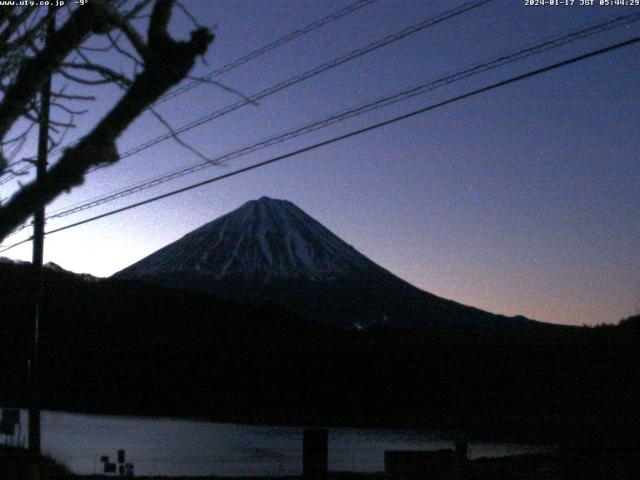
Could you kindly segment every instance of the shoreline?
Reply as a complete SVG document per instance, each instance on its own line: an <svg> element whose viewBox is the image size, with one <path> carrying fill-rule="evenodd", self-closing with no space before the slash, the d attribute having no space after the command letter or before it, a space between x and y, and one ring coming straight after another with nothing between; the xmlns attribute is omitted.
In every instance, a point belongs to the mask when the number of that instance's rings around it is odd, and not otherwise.
<svg viewBox="0 0 640 480"><path fill-rule="evenodd" d="M539 454L526 454L506 456L495 458L481 458L465 462L454 468L463 469L465 479L484 480L506 478L513 480L537 478L562 478L566 480L595 480L603 477L612 480L627 480L635 477L640 469L640 449L627 449L573 450L567 449L562 451ZM0 471L12 480L25 479L33 457L25 450L0 446ZM304 475L244 476L225 476L217 475L195 476L178 476L155 475L134 477L144 480L284 480L304 479ZM42 471L41 480L96 480L105 479L104 475L75 475L44 456L41 460L45 466ZM370 473L329 471L325 480L373 480L389 478L389 472L376 472ZM429 478L440 479L448 478L454 465L432 464L425 467L429 473ZM16 459L27 460L17 468ZM419 478L415 475L409 478Z"/></svg>
<svg viewBox="0 0 640 480"><path fill-rule="evenodd" d="M45 406L42 411L94 416L104 416L123 419L162 420L260 427L350 429L375 431L380 430L422 434L429 433L439 433L445 439L464 439L471 443L498 443L519 445L546 446L550 448L601 447L605 445L620 447L640 446L640 437L632 431L626 432L613 428L609 431L598 428L609 421L611 425L618 425L623 418L610 419L600 416L576 419L558 415L550 417L522 416L505 417L500 425L485 425L481 424L465 425L463 419L445 420L404 424L389 422L380 422L370 423L359 421L309 422L299 421L294 418L271 420L265 417L258 417L241 414L235 415L212 415L208 414L140 411L123 408L108 409L73 407L64 407L50 408ZM27 411L26 407L0 402L0 408L16 408ZM566 426L566 421L572 421L577 428L572 432Z"/></svg>

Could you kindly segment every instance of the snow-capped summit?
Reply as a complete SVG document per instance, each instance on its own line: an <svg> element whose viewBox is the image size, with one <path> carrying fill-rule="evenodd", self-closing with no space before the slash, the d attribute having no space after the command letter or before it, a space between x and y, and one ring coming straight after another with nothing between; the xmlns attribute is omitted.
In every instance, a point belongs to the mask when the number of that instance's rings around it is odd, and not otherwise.
<svg viewBox="0 0 640 480"><path fill-rule="evenodd" d="M216 279L233 278L271 280L286 279L327 280L354 274L356 272L379 267L289 201L263 197L248 202L237 209L199 228L124 270L120 274L134 277L175 272L196 272Z"/></svg>
<svg viewBox="0 0 640 480"><path fill-rule="evenodd" d="M195 230L116 274L120 278L138 279L169 287L197 290L239 299L266 300L280 304L307 319L363 328L372 325L411 325L490 322L504 323L505 318L447 300L416 288L368 259L289 201L264 197L248 202L231 212Z"/></svg>

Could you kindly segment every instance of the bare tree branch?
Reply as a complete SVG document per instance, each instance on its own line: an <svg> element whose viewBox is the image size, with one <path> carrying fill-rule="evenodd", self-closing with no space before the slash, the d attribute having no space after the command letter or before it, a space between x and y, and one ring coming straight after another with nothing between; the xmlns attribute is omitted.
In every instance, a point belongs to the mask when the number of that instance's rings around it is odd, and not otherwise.
<svg viewBox="0 0 640 480"><path fill-rule="evenodd" d="M179 135L175 131L169 121L168 121L155 109L152 106L149 110L165 127L170 133L173 139L180 145L186 149L193 153L201 159L207 162L213 163L213 160L205 155L197 149L181 139Z"/></svg>
<svg viewBox="0 0 640 480"><path fill-rule="evenodd" d="M223 90L238 96L243 100L250 104L256 106L260 104L257 101L246 95L240 91L225 84L216 80L211 79L203 77L193 76L188 76L189 79L194 80L198 82L209 84L217 87Z"/></svg>
<svg viewBox="0 0 640 480"><path fill-rule="evenodd" d="M132 80L125 76L109 68L102 65L91 63L85 63L65 62L60 65L65 68L70 68L93 72L100 74L107 83L111 83L115 82L127 86L131 84Z"/></svg>
<svg viewBox="0 0 640 480"><path fill-rule="evenodd" d="M174 2L170 0L156 0L150 20L147 43L143 42L139 34L134 37L142 45L133 45L143 58L142 71L129 84L123 96L96 126L75 145L66 149L56 164L52 166L41 181L33 181L21 187L0 209L0 240L25 221L37 207L50 202L63 192L83 183L86 172L92 167L111 164L118 160L116 141L131 123L163 94L187 76L194 65L196 58L204 54L214 37L207 28L199 28L192 32L189 41L174 41L166 31ZM73 11L72 18L56 33L42 53L32 59L26 60L17 77L24 79L29 72L35 77L30 80L29 93L19 93L16 88L9 87L0 105L0 138L4 137L10 127L30 103L46 76L46 72L61 68L67 54L79 46L85 35L91 32L110 34L110 28L114 25L122 29L131 43L132 36L124 29L131 28L112 8L106 8L101 0L96 1ZM85 99L61 93L53 95L54 99L66 98ZM114 82L117 75L102 69L101 74L111 75ZM89 5L95 5L93 13L85 7ZM70 126L71 123L56 122L60 126ZM45 71L36 70L36 66Z"/></svg>
<svg viewBox="0 0 640 480"><path fill-rule="evenodd" d="M100 15L101 3L96 1L75 10L70 18L62 28L53 34L46 48L35 57L25 60L14 83L7 91L0 104L0 139L4 138L6 134L23 112L25 107L36 95L50 73L57 68L66 56L81 43L86 35L95 30L100 30L99 19L105 16Z"/></svg>
<svg viewBox="0 0 640 480"><path fill-rule="evenodd" d="M171 40L167 32L167 28L171 17L171 13L174 2L174 0L157 0L153 8L149 25L148 36L148 40L149 48L154 49L162 49L166 43L170 42Z"/></svg>

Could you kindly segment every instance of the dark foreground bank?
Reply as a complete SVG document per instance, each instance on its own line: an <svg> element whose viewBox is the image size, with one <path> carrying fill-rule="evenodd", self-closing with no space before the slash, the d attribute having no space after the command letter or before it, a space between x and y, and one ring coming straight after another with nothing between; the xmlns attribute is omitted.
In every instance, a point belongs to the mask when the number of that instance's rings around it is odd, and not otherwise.
<svg viewBox="0 0 640 480"><path fill-rule="evenodd" d="M413 428L462 431L469 436L551 444L628 445L636 443L640 425L640 322L628 322L618 327L576 328L521 322L508 327L479 323L474 326L403 328L382 324L361 329L312 324L275 305L236 302L202 294L122 281L85 281L72 274L46 271L46 315L40 325L40 396L43 408L81 412L190 417L236 423ZM0 314L0 402L6 406L29 404L27 360L32 334L31 278L28 269L0 265L0 288L5 294Z"/></svg>
<svg viewBox="0 0 640 480"><path fill-rule="evenodd" d="M427 478L434 480L610 480L629 480L640 477L640 451L636 449L619 449L587 449L561 450L551 453L511 456L499 458L483 458L471 461L455 469L448 465L435 463L427 466L422 470L409 471L402 473L382 472L370 474L364 474L348 472L330 472L326 480L370 480L402 478L408 479ZM13 448L0 447L0 479L15 480L29 479L34 460L33 456L26 451ZM103 480L105 476L77 476L70 473L63 467L46 458L40 458L41 466L41 480ZM152 480L209 480L232 477L176 477L155 476L138 478ZM236 480L256 480L260 479L279 480L292 480L304 477L292 476L284 477L233 477Z"/></svg>
<svg viewBox="0 0 640 480"><path fill-rule="evenodd" d="M36 456L24 449L22 449L0 445L0 479L5 480L26 480L31 478L33 466L37 458L40 463L41 480L65 480L74 478L66 468L49 458L41 456Z"/></svg>

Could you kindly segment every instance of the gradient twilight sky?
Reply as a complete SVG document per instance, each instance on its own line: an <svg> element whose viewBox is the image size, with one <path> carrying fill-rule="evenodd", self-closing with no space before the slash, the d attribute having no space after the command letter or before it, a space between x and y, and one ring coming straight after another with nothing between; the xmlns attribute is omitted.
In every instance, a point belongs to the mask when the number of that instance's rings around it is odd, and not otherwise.
<svg viewBox="0 0 640 480"><path fill-rule="evenodd" d="M103 276L112 274L209 221L262 195L290 200L371 259L411 283L435 294L497 313L568 324L614 322L635 312L640 286L640 47L634 46L504 87L295 158L49 237L45 244L45 258L71 270ZM640 13L640 7L561 6L530 7L522 0L499 0L413 35L184 134L183 139L213 157L277 133L552 36L626 13ZM248 95L464 2L460 0L381 0L218 78L222 82ZM640 34L640 22L475 77L181 179L77 215L50 222L53 228L247 165L403 113L532 69ZM216 27L217 39L195 74L203 74L350 3L324 0L184 0L200 23ZM60 198L51 208L56 209L201 160L171 140L90 175L85 185ZM212 85L203 85L158 108L177 127L237 100L237 95ZM165 131L156 119L145 113L118 143L122 152ZM107 89L82 122L90 126L118 92ZM171 31L182 36L193 25L176 11ZM6 253L13 258L30 259L30 244Z"/></svg>

